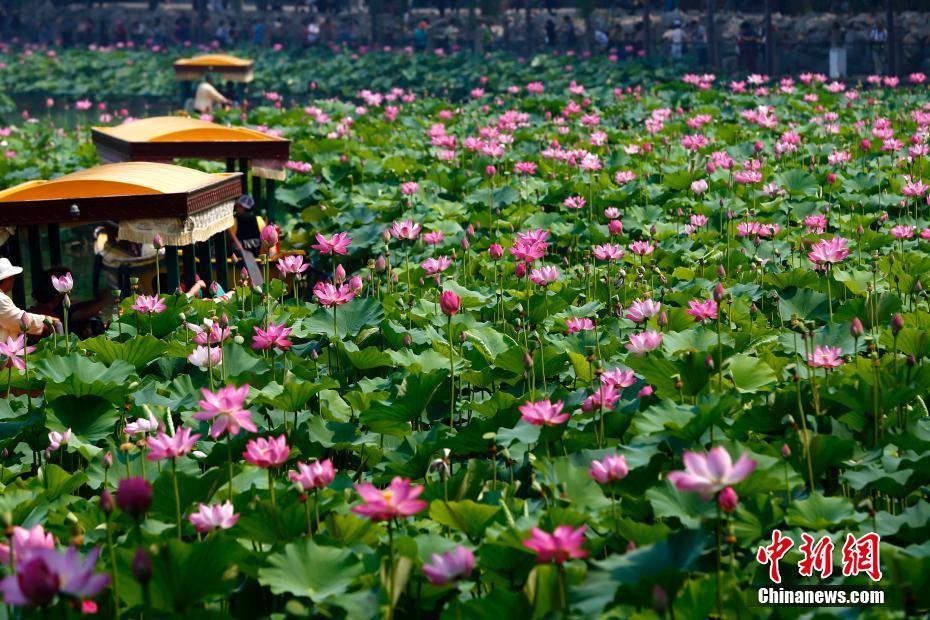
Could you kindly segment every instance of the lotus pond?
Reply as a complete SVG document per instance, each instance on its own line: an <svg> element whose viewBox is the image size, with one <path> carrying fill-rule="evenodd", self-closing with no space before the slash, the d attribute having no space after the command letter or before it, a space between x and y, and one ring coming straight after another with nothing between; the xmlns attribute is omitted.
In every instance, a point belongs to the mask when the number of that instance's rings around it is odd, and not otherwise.
<svg viewBox="0 0 930 620"><path fill-rule="evenodd" d="M296 104L269 89L259 106L217 112L214 120L278 132L293 142L287 180L277 191L279 226L264 230L264 241L306 253L276 260L277 277L261 288L242 280L222 298L149 297L125 290L105 336L1 342L6 386L0 405L0 516L5 527L1 589L6 617L102 617L597 618L903 617L925 613L930 603L930 420L928 416L930 304L922 281L930 269L927 167L930 115L923 75L845 84L808 74L778 81L758 75L730 82L706 74L633 82L609 59L548 58L484 73L458 72L450 59L431 60L434 81L463 80L463 98L384 86ZM84 127L58 129L38 110L9 117L0 172L7 185L96 164L86 124L121 122L121 113L88 98ZM884 606L825 609L757 606L756 589L772 585L775 565L782 586L827 584L884 592ZM332 60L370 75L406 54L378 54Z"/></svg>

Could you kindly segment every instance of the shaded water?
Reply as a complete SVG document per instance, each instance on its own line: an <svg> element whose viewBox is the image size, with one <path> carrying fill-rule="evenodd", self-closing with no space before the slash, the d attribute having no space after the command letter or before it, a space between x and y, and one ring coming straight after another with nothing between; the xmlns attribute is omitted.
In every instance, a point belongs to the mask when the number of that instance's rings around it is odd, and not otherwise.
<svg viewBox="0 0 930 620"><path fill-rule="evenodd" d="M100 102L90 99L95 106L89 110L76 110L74 104L77 99L67 95L57 95L37 93L9 94L19 112L26 110L32 117L51 120L56 126L72 129L79 124L83 126L100 123L100 115L104 113L116 116L124 109L130 117L141 118L149 116L172 114L183 107L180 94L176 97L151 97L137 96L107 99L105 111L97 109ZM54 104L49 108L47 101L50 97Z"/></svg>

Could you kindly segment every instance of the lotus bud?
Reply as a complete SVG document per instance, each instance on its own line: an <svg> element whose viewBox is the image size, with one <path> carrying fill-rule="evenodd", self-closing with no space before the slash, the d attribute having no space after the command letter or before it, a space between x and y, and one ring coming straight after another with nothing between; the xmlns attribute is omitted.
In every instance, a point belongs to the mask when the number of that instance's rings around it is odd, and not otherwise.
<svg viewBox="0 0 930 620"><path fill-rule="evenodd" d="M335 284L340 284L345 281L347 275L345 270L342 265L337 265L334 271L334 280Z"/></svg>
<svg viewBox="0 0 930 620"><path fill-rule="evenodd" d="M853 338L861 338L864 332L864 328L861 321L858 317L854 317L851 322L850 327L850 333Z"/></svg>
<svg viewBox="0 0 930 620"><path fill-rule="evenodd" d="M383 255L379 255L375 262L375 271L381 272L385 271L386 267L386 260Z"/></svg>
<svg viewBox="0 0 930 620"><path fill-rule="evenodd" d="M527 269L526 264L522 262L516 264L514 271L515 277L520 278L525 277Z"/></svg>
<svg viewBox="0 0 930 620"><path fill-rule="evenodd" d="M781 450L781 454L785 459L790 458L791 454L791 450L788 444L786 443L782 445Z"/></svg>
<svg viewBox="0 0 930 620"><path fill-rule="evenodd" d="M622 234L623 229L623 225L621 220L616 219L608 221L608 230L611 235L616 236Z"/></svg>
<svg viewBox="0 0 930 620"><path fill-rule="evenodd" d="M724 513L729 514L733 513L736 509L740 500L732 487L728 486L718 493L718 504L720 508Z"/></svg>
<svg viewBox="0 0 930 620"><path fill-rule="evenodd" d="M665 311L661 311L657 319L657 322L660 327L664 327L668 325L668 319L667 315Z"/></svg>
<svg viewBox="0 0 930 620"><path fill-rule="evenodd" d="M137 581L144 586L151 580L153 572L152 564L148 554L141 546L137 550L131 565L132 572Z"/></svg>
<svg viewBox="0 0 930 620"><path fill-rule="evenodd" d="M277 245L279 241L279 235L277 227L273 224L267 224L262 230L260 235L263 243L269 247Z"/></svg>
<svg viewBox="0 0 930 620"><path fill-rule="evenodd" d="M137 520L141 520L151 505L153 494L151 484L145 479L140 477L121 479L117 491L117 505L125 512Z"/></svg>
<svg viewBox="0 0 930 620"><path fill-rule="evenodd" d="M903 329L904 325L904 321L903 317L900 313L896 313L892 318L890 324L893 336L897 336L899 332Z"/></svg>
<svg viewBox="0 0 930 620"><path fill-rule="evenodd" d="M708 355L704 360L704 364L705 368L709 371L713 371L715 367L714 359L712 355Z"/></svg>
<svg viewBox="0 0 930 620"><path fill-rule="evenodd" d="M153 246L156 251L160 250L164 247L163 240L160 234L156 232L153 239Z"/></svg>
<svg viewBox="0 0 930 620"><path fill-rule="evenodd" d="M652 606L654 611L660 616L664 616L668 608L669 600L667 593L659 584L655 584L652 590Z"/></svg>
<svg viewBox="0 0 930 620"><path fill-rule="evenodd" d="M718 282L715 287L713 291L713 298L716 302L720 303L726 296L724 287L723 287L722 283Z"/></svg>
<svg viewBox="0 0 930 620"><path fill-rule="evenodd" d="M100 507L106 516L107 515L111 514L115 508L116 505L113 497L109 490L104 489L100 497Z"/></svg>
<svg viewBox="0 0 930 620"><path fill-rule="evenodd" d="M452 291L447 290L442 293L440 297L440 308L442 309L443 313L450 317L458 313L461 303L460 297Z"/></svg>
<svg viewBox="0 0 930 620"><path fill-rule="evenodd" d="M527 351L525 351L523 357L523 364L526 369L531 369L534 364L532 355Z"/></svg>
<svg viewBox="0 0 930 620"><path fill-rule="evenodd" d="M412 339L411 335L409 333L404 335L403 342L405 347L409 347L411 345Z"/></svg>
<svg viewBox="0 0 930 620"><path fill-rule="evenodd" d="M494 243L496 244L491 244L488 251L491 258L496 261L501 259L503 255L503 249L501 245Z"/></svg>
<svg viewBox="0 0 930 620"><path fill-rule="evenodd" d="M103 458L103 462L102 464L104 469L110 469L113 464L113 457L111 452L107 451Z"/></svg>
<svg viewBox="0 0 930 620"><path fill-rule="evenodd" d="M916 364L916 360L915 358L912 354L908 354L906 358L906 362L907 366L913 368Z"/></svg>

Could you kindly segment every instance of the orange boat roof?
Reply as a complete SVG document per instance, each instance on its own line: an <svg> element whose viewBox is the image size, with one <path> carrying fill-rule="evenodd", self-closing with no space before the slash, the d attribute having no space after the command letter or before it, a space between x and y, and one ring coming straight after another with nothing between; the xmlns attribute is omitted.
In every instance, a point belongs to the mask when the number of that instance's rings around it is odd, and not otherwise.
<svg viewBox="0 0 930 620"><path fill-rule="evenodd" d="M225 126L203 120L179 116L162 116L143 119L111 127L93 127L94 132L98 132L122 141L135 143L152 142L286 142L286 140L244 127Z"/></svg>
<svg viewBox="0 0 930 620"><path fill-rule="evenodd" d="M66 175L50 180L34 180L0 191L0 204L36 200L73 200L87 198L189 193L215 184L233 175L226 173L213 174L175 165L147 162L124 162L98 166Z"/></svg>
<svg viewBox="0 0 930 620"><path fill-rule="evenodd" d="M173 65L183 67L236 67L247 68L253 65L254 61L250 59L245 59L226 54L206 54L190 58L180 59L176 61Z"/></svg>

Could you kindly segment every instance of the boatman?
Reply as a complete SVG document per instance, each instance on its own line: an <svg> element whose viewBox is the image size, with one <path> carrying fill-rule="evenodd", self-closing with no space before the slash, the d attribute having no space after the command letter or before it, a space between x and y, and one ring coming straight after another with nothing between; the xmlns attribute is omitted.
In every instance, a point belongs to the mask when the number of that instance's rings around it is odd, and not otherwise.
<svg viewBox="0 0 930 620"><path fill-rule="evenodd" d="M210 114L216 106L230 104L230 100L219 92L213 85L211 77L205 74L203 82L198 85L196 90L193 107L196 112L203 114Z"/></svg>

